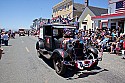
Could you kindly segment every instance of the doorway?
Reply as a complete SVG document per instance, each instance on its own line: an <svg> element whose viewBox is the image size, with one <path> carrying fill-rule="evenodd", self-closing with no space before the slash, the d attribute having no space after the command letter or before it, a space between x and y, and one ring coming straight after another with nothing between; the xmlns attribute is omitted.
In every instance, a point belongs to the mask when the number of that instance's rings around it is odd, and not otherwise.
<svg viewBox="0 0 125 83"><path fill-rule="evenodd" d="M118 22L118 25L120 29L120 31L119 29L120 33L124 33L124 22Z"/></svg>
<svg viewBox="0 0 125 83"><path fill-rule="evenodd" d="M114 30L116 30L116 23L111 23L111 31Z"/></svg>

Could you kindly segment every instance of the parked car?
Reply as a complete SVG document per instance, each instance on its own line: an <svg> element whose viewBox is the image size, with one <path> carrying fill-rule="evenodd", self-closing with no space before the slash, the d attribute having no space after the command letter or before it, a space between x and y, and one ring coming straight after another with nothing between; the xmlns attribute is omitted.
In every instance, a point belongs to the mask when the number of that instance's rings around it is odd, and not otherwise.
<svg viewBox="0 0 125 83"><path fill-rule="evenodd" d="M81 40L77 39L73 39L74 35L74 32L76 28L75 26L60 24L48 24L41 26L40 30L40 34L39 39L36 44L36 49L38 52L38 54L43 56L47 58L48 60L51 59L53 60L54 67L57 74L62 75L64 75L66 72L69 66L72 66L79 70L90 69L91 69L96 66L97 66L98 62L100 59L99 55L98 54L98 50L95 48L90 46L86 46Z"/></svg>

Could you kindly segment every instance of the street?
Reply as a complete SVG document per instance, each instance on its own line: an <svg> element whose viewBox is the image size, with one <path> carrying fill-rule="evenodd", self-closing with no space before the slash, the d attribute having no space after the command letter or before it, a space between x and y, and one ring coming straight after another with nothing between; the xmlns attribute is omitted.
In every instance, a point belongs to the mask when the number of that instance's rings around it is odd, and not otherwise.
<svg viewBox="0 0 125 83"><path fill-rule="evenodd" d="M37 37L31 36L22 36L20 37L16 35L16 38L14 39L10 39L9 42L9 46L3 46L1 47L5 50L3 51L4 53L0 61L0 83L125 83L125 60L121 59L122 57L123 56L118 56L114 54L112 54L104 53L103 58L104 59L100 62L99 63L98 67L91 71L87 71L77 72L73 73L73 70L67 72L67 76L63 77L58 75L55 71L52 66L51 61L44 58L39 58L37 57L37 53L35 49L35 44L37 40Z"/></svg>

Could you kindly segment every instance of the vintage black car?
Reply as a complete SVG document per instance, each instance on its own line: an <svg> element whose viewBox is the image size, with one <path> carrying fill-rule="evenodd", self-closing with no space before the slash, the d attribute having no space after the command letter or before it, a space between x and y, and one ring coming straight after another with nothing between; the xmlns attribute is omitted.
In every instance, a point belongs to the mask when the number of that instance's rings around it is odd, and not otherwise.
<svg viewBox="0 0 125 83"><path fill-rule="evenodd" d="M42 26L41 26L40 30L39 41L37 41L36 46L36 50L38 51L39 55L42 55L48 59L48 60L51 59L53 60L53 64L57 74L62 75L64 75L65 74L68 67L71 66L72 66L80 70L88 69L92 69L93 67L97 66L99 60L98 51L98 50L90 46L87 46L83 41L78 39L74 39L74 32L76 28L75 26L60 24L47 24Z"/></svg>

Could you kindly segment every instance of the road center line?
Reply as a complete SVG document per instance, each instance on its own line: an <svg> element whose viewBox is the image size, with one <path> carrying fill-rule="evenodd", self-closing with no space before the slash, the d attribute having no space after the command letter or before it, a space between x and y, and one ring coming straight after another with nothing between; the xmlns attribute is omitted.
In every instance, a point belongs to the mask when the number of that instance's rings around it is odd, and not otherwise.
<svg viewBox="0 0 125 83"><path fill-rule="evenodd" d="M27 51L28 53L29 51L30 50L26 47L25 47Z"/></svg>

